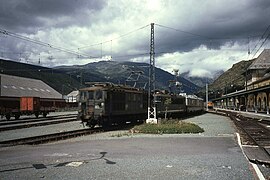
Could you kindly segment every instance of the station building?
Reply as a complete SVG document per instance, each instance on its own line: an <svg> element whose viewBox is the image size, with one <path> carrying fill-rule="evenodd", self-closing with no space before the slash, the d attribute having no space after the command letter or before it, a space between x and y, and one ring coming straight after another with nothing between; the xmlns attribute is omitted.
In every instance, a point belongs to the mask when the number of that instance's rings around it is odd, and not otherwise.
<svg viewBox="0 0 270 180"><path fill-rule="evenodd" d="M62 95L54 89L42 81L40 80L15 76L8 75L4 74L0 74L0 97L21 97L25 96L34 97L46 98L55 99L62 99Z"/></svg>
<svg viewBox="0 0 270 180"><path fill-rule="evenodd" d="M270 49L265 49L254 61L248 68L245 73L246 77L246 85L245 89L235 92L228 94L223 95L222 97L218 98L212 100L215 108L223 108L228 109L241 110L253 112L260 112L269 114L270 98Z"/></svg>
<svg viewBox="0 0 270 180"><path fill-rule="evenodd" d="M66 99L66 102L70 103L74 103L78 102L79 91L78 90L74 90L76 91L73 91L67 95L65 99Z"/></svg>

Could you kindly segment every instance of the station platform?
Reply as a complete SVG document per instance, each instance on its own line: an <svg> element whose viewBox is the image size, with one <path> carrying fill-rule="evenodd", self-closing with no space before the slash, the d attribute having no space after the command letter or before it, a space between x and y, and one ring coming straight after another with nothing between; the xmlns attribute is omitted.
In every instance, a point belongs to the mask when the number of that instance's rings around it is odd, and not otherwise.
<svg viewBox="0 0 270 180"><path fill-rule="evenodd" d="M219 108L216 108L208 110L208 112L224 111L232 112L236 112L244 116L249 117L250 117L258 119L269 120L270 122L270 114L262 113L249 112L245 111L240 111L228 109Z"/></svg>

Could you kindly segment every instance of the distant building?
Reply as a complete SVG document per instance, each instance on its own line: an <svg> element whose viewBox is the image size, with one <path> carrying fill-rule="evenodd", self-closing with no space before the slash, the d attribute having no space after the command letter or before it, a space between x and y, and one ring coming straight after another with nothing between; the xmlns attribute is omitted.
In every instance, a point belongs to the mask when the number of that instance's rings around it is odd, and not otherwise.
<svg viewBox="0 0 270 180"><path fill-rule="evenodd" d="M266 70L265 71L263 77L260 78L255 81L254 81L249 84L248 83L247 89L250 90L262 87L269 86L270 86L270 68Z"/></svg>
<svg viewBox="0 0 270 180"><path fill-rule="evenodd" d="M244 110L254 112L265 112L269 115L270 99L270 49L265 49L254 61L248 68L246 76L247 84L247 88L239 91L224 95L220 98L216 98L214 101L216 107L220 107L224 108L233 109Z"/></svg>
<svg viewBox="0 0 270 180"><path fill-rule="evenodd" d="M32 97L49 98L58 99L62 99L62 95L55 90L51 87L42 81L40 80L28 78L21 77L8 75L2 74L0 74L0 96L3 97L20 97L27 96Z"/></svg>
<svg viewBox="0 0 270 180"><path fill-rule="evenodd" d="M270 49L265 49L254 61L248 68L247 71L247 85L248 89L251 89L256 88L252 86L255 83L259 80L263 79L268 71L268 70L270 67Z"/></svg>
<svg viewBox="0 0 270 180"><path fill-rule="evenodd" d="M69 103L73 102L77 102L78 100L79 91L77 90L75 91L73 91L66 96L66 102L70 102Z"/></svg>

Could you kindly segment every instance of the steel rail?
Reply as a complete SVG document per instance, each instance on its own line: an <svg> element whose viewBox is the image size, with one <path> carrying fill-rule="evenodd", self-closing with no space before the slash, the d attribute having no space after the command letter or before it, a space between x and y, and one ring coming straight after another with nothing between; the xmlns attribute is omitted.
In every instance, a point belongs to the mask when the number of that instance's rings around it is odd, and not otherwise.
<svg viewBox="0 0 270 180"><path fill-rule="evenodd" d="M55 124L65 123L74 121L78 121L78 119L76 118L70 117L72 118L67 118L63 119L63 118L59 120L54 120L44 121L43 119L43 122L39 122L27 123L19 125L9 126L4 126L0 127L0 132L2 131L6 131L11 130L27 128L39 126L43 126Z"/></svg>
<svg viewBox="0 0 270 180"><path fill-rule="evenodd" d="M31 137L17 139L2 141L0 142L0 146L4 147L8 146L23 145L34 145L51 142L61 140L72 138L80 136L92 134L96 133L103 132L103 129L99 128L94 128L96 129L85 129L69 131L57 133L43 135Z"/></svg>
<svg viewBox="0 0 270 180"><path fill-rule="evenodd" d="M62 116L64 115L58 116L53 116L49 117L37 118L25 119L21 119L10 121L11 120L7 121L5 121L1 122L0 120L0 126L12 125L17 124L30 123L34 122L32 123L36 122L47 121L60 119L67 118L74 118L78 116L73 114L72 115L68 115Z"/></svg>
<svg viewBox="0 0 270 180"><path fill-rule="evenodd" d="M240 115L235 112L227 112L227 114L237 127L241 129L244 134L248 137L248 141L252 141L253 143L253 145L257 146L258 149L268 157L270 157L270 153L265 149L265 147L270 145L270 130L261 125L252 118L246 117ZM268 165L270 164L269 162L264 160L258 159L248 159L251 161L255 163L267 164Z"/></svg>

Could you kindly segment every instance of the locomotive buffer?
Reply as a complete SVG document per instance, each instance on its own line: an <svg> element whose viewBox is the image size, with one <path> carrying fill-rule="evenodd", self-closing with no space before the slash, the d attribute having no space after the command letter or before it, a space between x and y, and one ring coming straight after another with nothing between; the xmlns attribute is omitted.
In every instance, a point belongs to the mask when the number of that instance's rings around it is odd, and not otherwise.
<svg viewBox="0 0 270 180"><path fill-rule="evenodd" d="M148 95L148 118L146 121L146 123L150 123L157 124L156 111L154 94L155 92L155 59L154 54L155 56L154 49L154 23L151 23L151 31L150 48L150 56L149 73L149 78ZM151 93L153 93L153 96L151 96Z"/></svg>

